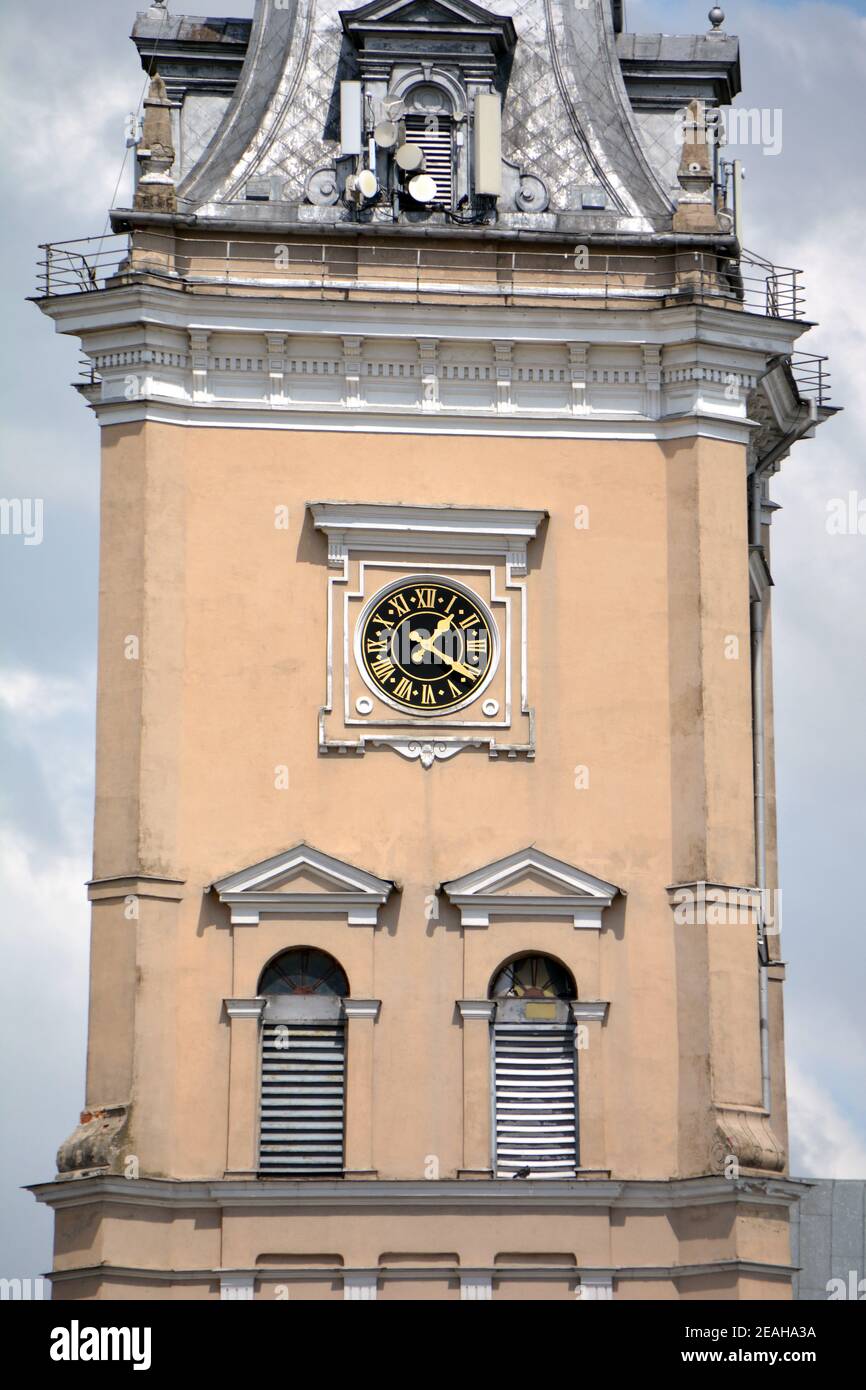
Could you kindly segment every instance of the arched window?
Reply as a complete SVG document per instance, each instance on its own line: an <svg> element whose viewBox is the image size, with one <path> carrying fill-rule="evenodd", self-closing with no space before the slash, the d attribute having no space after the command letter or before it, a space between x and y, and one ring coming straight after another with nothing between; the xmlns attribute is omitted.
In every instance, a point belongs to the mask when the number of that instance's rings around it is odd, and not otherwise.
<svg viewBox="0 0 866 1390"><path fill-rule="evenodd" d="M262 1173L302 1176L340 1175L344 1164L346 1033L341 1001L350 991L346 974L335 958L315 947L289 949L270 962L262 973L258 993L266 998L262 1029L259 1166Z"/></svg>
<svg viewBox="0 0 866 1390"><path fill-rule="evenodd" d="M579 1165L576 1048L576 1030L570 1002L578 997L574 979L564 966L549 956L527 953L508 962L495 973L490 992L497 1005L492 1026L494 1109L495 1113L493 1165L496 1177L572 1178Z"/></svg>
<svg viewBox="0 0 866 1390"><path fill-rule="evenodd" d="M572 977L566 968L549 956L528 954L517 957L500 970L495 977L491 990L491 998L554 998L566 1000L576 998L576 988Z"/></svg>
<svg viewBox="0 0 866 1390"><path fill-rule="evenodd" d="M258 994L271 996L290 995L327 995L345 998L349 992L348 980L341 966L332 956L317 948L305 947L285 951L268 964L262 974L259 985Z"/></svg>

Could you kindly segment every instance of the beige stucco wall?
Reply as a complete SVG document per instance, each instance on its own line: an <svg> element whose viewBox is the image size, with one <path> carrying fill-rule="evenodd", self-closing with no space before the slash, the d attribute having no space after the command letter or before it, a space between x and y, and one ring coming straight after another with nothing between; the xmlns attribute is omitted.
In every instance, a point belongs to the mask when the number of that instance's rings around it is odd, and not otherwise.
<svg viewBox="0 0 866 1390"><path fill-rule="evenodd" d="M120 1201L64 1210L59 1214L55 1270L63 1276L54 1289L57 1297L220 1297L217 1279L208 1285L204 1271L246 1270L257 1280L256 1297L317 1299L343 1296L343 1279L356 1269L378 1273L381 1298L456 1297L461 1273L490 1270L496 1298L572 1298L583 1270L614 1268L616 1298L737 1297L788 1297L791 1289L780 1267L788 1262L785 1208L770 1204L727 1201L666 1209L630 1209L628 1205L570 1212L516 1197L495 1207L459 1203L434 1210L387 1199L353 1210L342 1202L321 1202L312 1208L265 1202L254 1212L227 1204L221 1213L172 1200L165 1210ZM106 1281L99 1284L76 1276L76 1270L101 1265ZM540 1283L521 1274L545 1271Z"/></svg>
<svg viewBox="0 0 866 1390"><path fill-rule="evenodd" d="M463 1096L465 1030L487 1025L461 1020L454 1001L484 996L495 967L521 949L551 952L574 972L580 998L610 1001L608 1021L591 1032L591 1057L581 1057L582 1163L621 1178L662 1179L705 1174L716 1164L714 1102L759 1108L761 1096L754 927L676 926L666 886L700 879L737 886L754 882L745 457L742 446L703 439L670 442L530 440L175 427L150 423L104 429L95 879L131 874L181 882L171 895L142 896L130 921L121 894L95 903L87 1105L133 1102L125 1147L146 1175L221 1178L228 1165L230 1029L222 999L254 994L260 969L281 948L319 944L343 963L353 996L383 1001L373 1033L372 1166L383 1179L420 1179L431 1154L446 1179L466 1165L466 1149L488 1133L486 1077L477 1061L465 1071L478 1095ZM326 540L314 530L305 503L314 498L544 508L550 519L529 551L529 696L538 716L536 760L496 761L472 750L427 771L386 749L348 757L317 753L317 716L325 695ZM440 894L438 921L425 919L425 903L439 884L531 843L623 888L599 934L559 921L496 921L467 932ZM257 927L235 927L206 885L302 840L399 883L376 928L347 926L345 918L264 917ZM611 1247L623 1234L604 1213L579 1218L599 1231L597 1261L674 1263L695 1238L657 1218L644 1246L634 1225L621 1251ZM383 1250L429 1249L379 1225L374 1251L366 1225L341 1214L332 1234L317 1212L312 1248L340 1252L347 1264L377 1262ZM495 1221L438 1218L435 1248L487 1263L504 1247ZM252 1232L250 1215L223 1221L218 1263L248 1265L281 1240ZM170 1260L216 1266L205 1235L192 1224L177 1233ZM787 1234L761 1220L748 1257L787 1261ZM702 1233L697 1258L742 1255L734 1238ZM586 1256L579 1240L558 1241L542 1225L524 1240ZM169 1259L164 1247L150 1252L137 1217L137 1264ZM303 1218L293 1218L284 1248L304 1249ZM784 1139L784 1096L777 1085L773 1128ZM781 1057L781 1014L774 1004L774 1061ZM289 530L274 527L274 509L289 506ZM575 507L589 507L589 529L575 529ZM480 1115L473 1139L464 1135L464 1112ZM575 789L576 766L589 768L589 789ZM275 768L288 767L288 790L275 789ZM139 659L126 659L125 640L139 638ZM517 1219L505 1249L522 1249Z"/></svg>

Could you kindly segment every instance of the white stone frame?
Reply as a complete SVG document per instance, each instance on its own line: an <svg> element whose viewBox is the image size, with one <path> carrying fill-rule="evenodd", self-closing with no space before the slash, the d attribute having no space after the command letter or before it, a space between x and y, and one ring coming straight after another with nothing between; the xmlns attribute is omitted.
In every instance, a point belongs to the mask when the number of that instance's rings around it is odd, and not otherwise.
<svg viewBox="0 0 866 1390"><path fill-rule="evenodd" d="M547 514L544 510L325 502L308 503L316 528L328 536L328 565L340 571L328 580L327 615L326 699L319 713L319 752L366 752L368 747L388 747L427 768L470 747L487 749L490 757L535 756L534 711L529 703L527 685L527 593L521 578L527 574L527 548ZM350 708L350 676L354 636L349 619L351 601L367 598L366 577L369 567L448 581L430 557L456 554L477 559L448 565L459 577L483 573L490 583L490 602L475 594L491 611L501 651L498 664L504 663L505 708L481 719L403 714L399 718L359 717ZM528 721L528 738L522 743L498 743L489 731L511 729L514 717L512 682L513 653L512 596L498 590L495 559L505 566L505 587L520 605L520 717ZM339 639L335 616L335 597L342 588L343 720L346 728L364 730L358 740L329 739L325 722L334 711L335 642ZM350 564L353 554L358 560L358 588L350 588ZM359 558L366 552L403 555L403 560ZM480 690L463 710L475 706ZM497 609L504 613L504 626L497 618ZM464 732L456 736L449 731L456 728Z"/></svg>
<svg viewBox="0 0 866 1390"><path fill-rule="evenodd" d="M489 927L491 917L540 918L571 918L575 928L601 930L603 912L623 890L612 884L530 846L472 871L459 878L442 884L441 888L451 904L459 908L462 927ZM529 872L540 875L556 892L552 894L507 893L508 886Z"/></svg>
<svg viewBox="0 0 866 1390"><path fill-rule="evenodd" d="M262 915L300 914L304 916L345 913L350 926L376 926L379 912L396 886L392 883L302 843L291 849L215 881L210 887L230 909L230 919L233 926L257 926ZM275 890L272 885L280 882L296 868L308 868L335 886L316 892L306 890L299 892Z"/></svg>

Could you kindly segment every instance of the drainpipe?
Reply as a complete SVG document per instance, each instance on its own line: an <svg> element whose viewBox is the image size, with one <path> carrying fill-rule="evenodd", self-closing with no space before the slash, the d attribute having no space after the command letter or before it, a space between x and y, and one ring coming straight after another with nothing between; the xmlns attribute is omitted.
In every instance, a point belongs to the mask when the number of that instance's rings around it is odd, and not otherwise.
<svg viewBox="0 0 866 1390"><path fill-rule="evenodd" d="M770 959L765 928L765 909L767 885L766 814L764 650L764 589L751 602L751 660L753 747L753 765L756 885L759 891L758 961L759 965L759 1020L761 1067L762 1106L769 1114L771 1107L768 977ZM768 471L815 422L814 404L804 403L804 416L774 448L757 460L751 481L750 508L750 547L758 547L764 557L762 534L762 490L764 478Z"/></svg>
<svg viewBox="0 0 866 1390"><path fill-rule="evenodd" d="M770 1077L768 985L768 971L769 957L765 932L765 899L767 875L766 854L764 639L764 599L762 590L751 604L751 675L753 719L753 765L756 886L759 891L758 958L759 974L759 1019L761 1066L762 1107L769 1112L771 1094ZM761 461L756 466L752 477L750 519L750 546L761 546L762 483L769 465Z"/></svg>

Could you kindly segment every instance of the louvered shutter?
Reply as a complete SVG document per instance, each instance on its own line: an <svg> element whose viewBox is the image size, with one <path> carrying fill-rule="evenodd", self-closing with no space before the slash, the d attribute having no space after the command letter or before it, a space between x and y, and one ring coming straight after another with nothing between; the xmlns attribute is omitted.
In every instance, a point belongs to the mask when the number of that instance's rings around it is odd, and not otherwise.
<svg viewBox="0 0 866 1390"><path fill-rule="evenodd" d="M320 1022L264 1022L262 1032L260 1131L260 1171L272 1173L304 1175L341 1172L343 1168L346 1040L344 1019L327 1020Z"/></svg>
<svg viewBox="0 0 866 1390"><path fill-rule="evenodd" d="M526 1021L496 1022L493 1027L495 1122L495 1171L497 1177L509 1177L528 1166L532 1177L572 1177L578 1165L575 1033L574 1022L538 1023Z"/></svg>
<svg viewBox="0 0 866 1390"><path fill-rule="evenodd" d="M453 191L453 150L452 123L449 117L428 117L416 115L409 115L405 118L406 142L420 146L424 153L425 172L434 179L436 186L436 201L448 207L452 207Z"/></svg>

